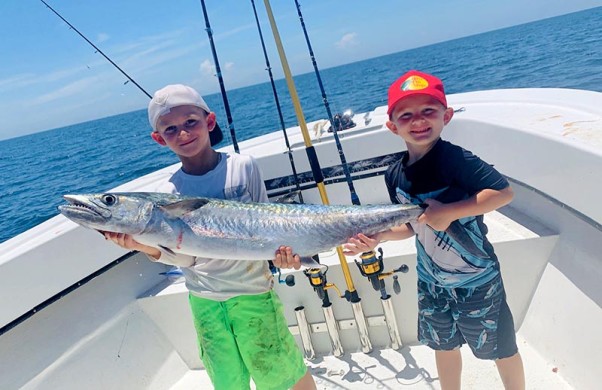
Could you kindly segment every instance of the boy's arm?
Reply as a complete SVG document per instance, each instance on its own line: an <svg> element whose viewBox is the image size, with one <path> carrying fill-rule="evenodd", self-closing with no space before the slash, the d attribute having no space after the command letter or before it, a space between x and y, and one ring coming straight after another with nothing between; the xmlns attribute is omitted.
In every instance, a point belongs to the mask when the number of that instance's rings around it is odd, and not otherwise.
<svg viewBox="0 0 602 390"><path fill-rule="evenodd" d="M461 218L480 215L497 209L511 202L514 195L513 190L508 186L501 190L485 189L478 192L472 197L456 202L444 204L433 199L426 199L425 202L428 206L423 214L418 218L418 222L425 223L435 230L440 231L447 229L452 222Z"/></svg>
<svg viewBox="0 0 602 390"><path fill-rule="evenodd" d="M404 225L398 226L382 232L377 233L371 236L367 236L361 233L354 237L350 238L348 242L343 245L344 250L343 253L348 256L352 256L375 249L380 242L394 240L402 240L414 236L414 231L409 223Z"/></svg>
<svg viewBox="0 0 602 390"><path fill-rule="evenodd" d="M106 240L109 240L121 247L125 249L143 252L149 256L157 260L161 257L161 252L159 249L142 244L133 239L131 235L122 233L108 232L103 232Z"/></svg>

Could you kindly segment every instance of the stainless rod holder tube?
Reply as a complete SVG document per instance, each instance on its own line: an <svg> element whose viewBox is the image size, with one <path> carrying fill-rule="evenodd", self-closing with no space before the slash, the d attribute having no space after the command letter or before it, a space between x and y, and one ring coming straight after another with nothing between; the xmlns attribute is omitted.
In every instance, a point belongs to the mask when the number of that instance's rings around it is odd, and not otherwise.
<svg viewBox="0 0 602 390"><path fill-rule="evenodd" d="M326 307L322 306L323 313L326 321L327 330L328 332L332 348L332 352L334 356L338 357L343 355L343 348L339 336L338 328L338 324L333 314L332 305Z"/></svg>
<svg viewBox="0 0 602 390"><path fill-rule="evenodd" d="M309 325L306 319L304 306L299 306L294 309L296 318L303 347L305 357L310 360L315 359L315 353L311 339L311 334L310 330Z"/></svg>
<svg viewBox="0 0 602 390"><path fill-rule="evenodd" d="M367 323L363 311L360 301L356 302L352 302L351 304L353 312L357 326L361 344L362 348L362 352L367 353L372 352L372 345L369 336Z"/></svg>
<svg viewBox="0 0 602 390"><path fill-rule="evenodd" d="M391 347L396 350L400 348L402 344L397 324L393 305L392 300L390 294L387 299L381 299L381 305L382 303L386 323L392 344Z"/></svg>

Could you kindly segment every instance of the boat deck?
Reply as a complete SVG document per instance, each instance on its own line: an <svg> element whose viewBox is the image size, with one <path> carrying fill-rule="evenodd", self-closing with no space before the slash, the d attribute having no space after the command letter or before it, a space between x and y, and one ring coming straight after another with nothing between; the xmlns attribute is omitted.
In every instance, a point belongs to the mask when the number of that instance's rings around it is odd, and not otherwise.
<svg viewBox="0 0 602 390"><path fill-rule="evenodd" d="M433 351L424 346L406 346L399 350L387 349L376 351L366 354L359 352L350 353L338 358L331 356L321 357L312 362L308 362L308 366L316 382L318 389L440 389ZM521 336L519 331L517 340L526 371L527 388L533 390L556 390L573 389L561 376L557 368L537 353ZM486 389L491 390L504 389L496 369L495 363L476 359L467 347L461 348L463 359L463 389ZM211 388L211 383L205 371L201 369L188 371L170 390L205 390Z"/></svg>

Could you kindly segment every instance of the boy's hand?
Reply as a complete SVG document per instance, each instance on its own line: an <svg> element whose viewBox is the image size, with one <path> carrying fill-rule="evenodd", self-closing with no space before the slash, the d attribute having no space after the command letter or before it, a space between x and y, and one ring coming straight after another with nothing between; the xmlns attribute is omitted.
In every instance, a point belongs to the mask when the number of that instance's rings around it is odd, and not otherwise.
<svg viewBox="0 0 602 390"><path fill-rule="evenodd" d="M433 199L427 199L423 202L429 205L425 210L423 214L418 218L418 222L425 223L435 230L438 231L445 231L449 226L456 218L455 218L449 214L450 209L444 204L440 202Z"/></svg>
<svg viewBox="0 0 602 390"><path fill-rule="evenodd" d="M301 263L299 255L293 253L292 248L287 246L280 246L275 253L275 257L273 260L273 264L278 268L286 269L289 268L293 268L296 270L300 269Z"/></svg>
<svg viewBox="0 0 602 390"><path fill-rule="evenodd" d="M125 249L139 251L147 254L157 259L159 259L162 253L157 249L140 243L133 239L134 238L130 235L122 233L108 232L102 232L106 240L110 240L119 246Z"/></svg>
<svg viewBox="0 0 602 390"><path fill-rule="evenodd" d="M137 250L137 247L141 245L131 237L133 236L123 233L107 232L103 232L105 239L111 241L121 247L125 249L132 250Z"/></svg>
<svg viewBox="0 0 602 390"><path fill-rule="evenodd" d="M349 256L357 255L361 253L366 252L373 250L379 244L380 240L376 239L377 238L367 236L361 233L349 239L347 243L343 245L344 250L343 253L344 255Z"/></svg>

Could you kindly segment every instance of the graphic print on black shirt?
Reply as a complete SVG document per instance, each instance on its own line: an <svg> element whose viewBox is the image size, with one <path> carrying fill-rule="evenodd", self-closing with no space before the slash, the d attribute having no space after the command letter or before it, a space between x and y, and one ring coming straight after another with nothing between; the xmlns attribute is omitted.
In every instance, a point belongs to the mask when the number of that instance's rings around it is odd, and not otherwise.
<svg viewBox="0 0 602 390"><path fill-rule="evenodd" d="M451 203L466 199L486 188L500 190L508 186L508 182L496 170L468 151L441 139L429 152L419 160L407 166L407 151L400 160L388 168L385 179L392 203L419 204L430 198L443 203ZM463 218L453 222L445 232L437 231L425 224L412 222L411 226L416 234L416 243L418 255L418 275L420 280L446 287L469 287L481 285L492 279L500 272L492 246L486 238L487 228L481 216Z"/></svg>

